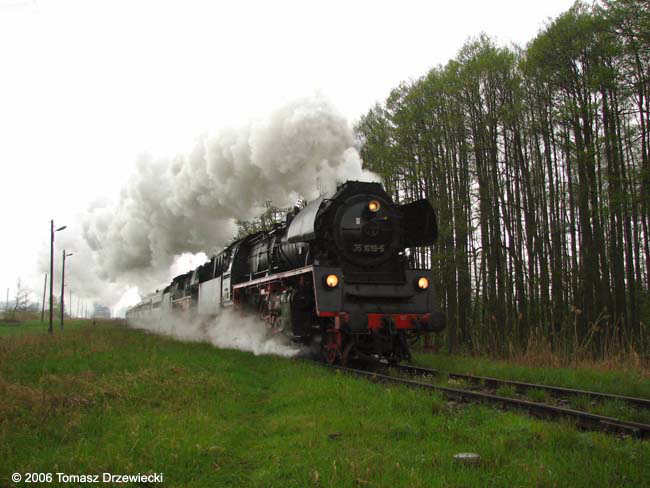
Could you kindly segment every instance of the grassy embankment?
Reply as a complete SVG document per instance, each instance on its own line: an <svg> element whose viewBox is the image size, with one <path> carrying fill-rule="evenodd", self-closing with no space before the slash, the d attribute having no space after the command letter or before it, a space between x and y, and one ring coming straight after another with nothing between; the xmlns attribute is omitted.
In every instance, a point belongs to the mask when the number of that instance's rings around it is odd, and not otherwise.
<svg viewBox="0 0 650 488"><path fill-rule="evenodd" d="M183 343L104 323L92 328L87 322L72 321L63 333L57 329L51 338L40 323L0 327L0 486L12 486L11 473L33 471L72 474L162 472L167 486L622 486L648 486L650 482L650 442L617 438L597 433L583 433L566 424L539 421L520 414L503 412L484 406L451 406L438 397L394 386L388 387L334 373L310 363L236 351L219 350L207 344ZM639 379L626 373L600 384L602 374L593 374L593 387L635 394ZM562 370L541 372L557 384L585 381L591 374ZM461 359L434 356L420 361L453 370L472 367ZM456 465L452 458L456 452L478 452L483 460L476 466ZM505 376L505 363L477 362L473 372ZM533 367L524 374L535 380Z"/></svg>

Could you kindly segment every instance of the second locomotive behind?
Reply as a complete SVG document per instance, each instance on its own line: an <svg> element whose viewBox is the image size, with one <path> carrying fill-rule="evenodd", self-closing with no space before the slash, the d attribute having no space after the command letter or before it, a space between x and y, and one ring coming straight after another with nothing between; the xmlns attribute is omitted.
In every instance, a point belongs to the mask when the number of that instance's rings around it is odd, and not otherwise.
<svg viewBox="0 0 650 488"><path fill-rule="evenodd" d="M396 362L410 357L409 344L422 334L440 331L445 328L445 317L441 312L431 283L431 270L410 267L406 249L435 243L437 231L435 213L427 199L397 206L379 184L349 181L340 186L331 198L321 196L299 211L295 209L287 215L284 223L267 232L257 232L233 243L199 268L175 278L167 288L150 296L126 313L128 319L162 316L165 310L190 312L206 316L215 315L220 307L233 306L256 313L275 331L286 335L296 342L311 346L328 362L345 362L352 357L372 357Z"/></svg>

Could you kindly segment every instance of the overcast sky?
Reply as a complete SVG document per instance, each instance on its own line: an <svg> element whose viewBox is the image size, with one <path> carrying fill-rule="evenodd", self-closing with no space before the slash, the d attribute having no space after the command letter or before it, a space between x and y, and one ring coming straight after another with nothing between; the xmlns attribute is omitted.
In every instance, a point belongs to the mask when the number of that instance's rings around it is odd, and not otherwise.
<svg viewBox="0 0 650 488"><path fill-rule="evenodd" d="M185 152L199 135L218 132L221 127L237 127L266 113L289 100L319 92L327 96L351 124L401 81L417 78L434 66L448 62L468 39L484 31L502 45L528 43L549 19L570 8L571 0L415 1L285 1L112 1L0 0L0 140L2 235L0 242L0 301L4 301L7 287L13 296L17 277L27 281L40 297L43 277L36 272L37 255L49 247L49 221L70 226L64 232L74 232L80 216L93 201L116 197L142 152L161 157Z"/></svg>

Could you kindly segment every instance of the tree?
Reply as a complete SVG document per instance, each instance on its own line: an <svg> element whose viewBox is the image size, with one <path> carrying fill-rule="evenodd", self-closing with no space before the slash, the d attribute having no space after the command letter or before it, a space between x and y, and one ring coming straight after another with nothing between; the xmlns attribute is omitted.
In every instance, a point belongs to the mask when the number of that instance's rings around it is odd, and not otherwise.
<svg viewBox="0 0 650 488"><path fill-rule="evenodd" d="M650 160L650 5L644 0L607 0L590 7L579 2L548 24L524 49L501 48L484 35L469 41L446 66L435 68L418 80L398 85L383 104L375 105L355 126L365 166L381 175L394 199L400 203L428 197L438 212L440 238L435 248L413 250L418 265L432 265L449 319L449 345L458 339L468 346L500 354L517 345L524 350L532 336L547 338L558 351L589 342L594 353L601 353L612 336L631 345L650 335L641 331L641 311L650 301Z"/></svg>
<svg viewBox="0 0 650 488"><path fill-rule="evenodd" d="M6 319L11 320L16 320L17 312L21 312L27 310L29 303L31 292L30 290L26 288L22 282L21 278L18 278L16 284L16 290L11 308L9 310L9 303L7 306L8 311L6 315Z"/></svg>

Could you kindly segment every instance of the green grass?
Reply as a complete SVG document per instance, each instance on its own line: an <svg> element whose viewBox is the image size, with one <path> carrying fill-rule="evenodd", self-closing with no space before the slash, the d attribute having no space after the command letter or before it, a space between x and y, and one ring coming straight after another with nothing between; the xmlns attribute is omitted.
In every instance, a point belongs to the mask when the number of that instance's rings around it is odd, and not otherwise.
<svg viewBox="0 0 650 488"><path fill-rule="evenodd" d="M0 338L10 336L47 334L49 327L49 317L46 315L44 323L39 320L29 320L17 322L10 322L8 323L0 321ZM64 321L64 330L69 329L76 329L91 324L91 320L77 319L70 319L66 318ZM55 317L53 321L53 333L60 333L61 329L60 324L60 317Z"/></svg>
<svg viewBox="0 0 650 488"><path fill-rule="evenodd" d="M581 395L570 398L569 403L571 408L582 411L591 411L593 407L592 406L592 399L588 396Z"/></svg>
<svg viewBox="0 0 650 488"><path fill-rule="evenodd" d="M440 354L416 354L413 363L421 366L438 369L444 375L449 372L461 373L556 386L646 398L650 398L650 375L637 371L622 371L610 369L596 369L589 367L572 368L568 367L542 367L478 357L470 357L438 353Z"/></svg>
<svg viewBox="0 0 650 488"><path fill-rule="evenodd" d="M516 391L514 387L510 385L502 385L498 389L497 388L496 395L504 397L513 398L517 397L516 392Z"/></svg>
<svg viewBox="0 0 650 488"><path fill-rule="evenodd" d="M650 378L641 371L620 371L608 369L596 369L585 367L571 368L563 367L537 367L484 358L466 357L444 354L420 354L415 357L414 363L420 365L437 369L441 372L436 381L443 382L449 372L462 373L570 388L645 398L650 398ZM568 397L568 407L601 415L642 423L650 424L650 410L635 408L623 402L595 401L586 396ZM557 400L543 390L531 390L524 394L530 401L556 404ZM508 386L501 386L496 393L502 396L515 397L517 391ZM456 379L459 388L465 388L469 386Z"/></svg>
<svg viewBox="0 0 650 488"><path fill-rule="evenodd" d="M549 396L547 391L540 389L532 389L528 391L527 390L526 395L529 400L536 403L545 403L549 401Z"/></svg>
<svg viewBox="0 0 650 488"><path fill-rule="evenodd" d="M336 486L647 486L650 478L650 443L579 431L566 424L536 420L527 416L478 405L450 407L442 398L397 386L386 386L332 372L312 363L214 348L208 344L184 343L104 323L93 327L82 322L49 336L43 326L8 331L0 325L0 486L12 486L10 475L15 472L114 473L163 472L166 486ZM481 454L481 462L475 466L457 465L452 455L469 451Z"/></svg>
<svg viewBox="0 0 650 488"><path fill-rule="evenodd" d="M618 400L607 400L598 404L590 410L596 413L602 415L631 421L646 424L650 424L650 410L646 409L641 409L635 408L625 402Z"/></svg>

